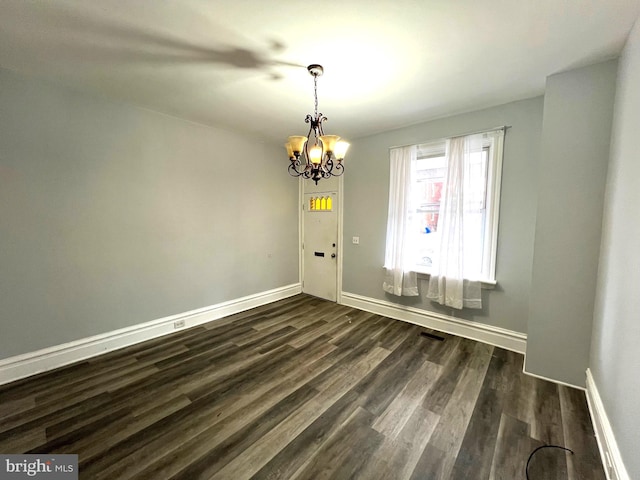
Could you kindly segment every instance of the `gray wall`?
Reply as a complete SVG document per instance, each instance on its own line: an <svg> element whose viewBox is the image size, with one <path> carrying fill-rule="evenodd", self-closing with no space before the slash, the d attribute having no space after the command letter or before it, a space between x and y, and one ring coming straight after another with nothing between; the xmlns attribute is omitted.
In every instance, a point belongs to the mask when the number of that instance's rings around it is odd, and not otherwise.
<svg viewBox="0 0 640 480"><path fill-rule="evenodd" d="M548 77L545 92L543 129L538 176L539 189L528 328L526 371L578 386L584 386L591 339L593 310L601 235L601 222L615 90L617 61L610 61Z"/></svg>
<svg viewBox="0 0 640 480"><path fill-rule="evenodd" d="M297 181L286 174L286 162L281 147L258 143L250 138L97 98L0 69L0 359L298 282Z"/></svg>
<svg viewBox="0 0 640 480"><path fill-rule="evenodd" d="M638 183L640 175L640 22L637 21L620 60L612 136L611 152L606 189L601 252L594 319L590 366L630 478L640 479L640 457L637 452L640 441L640 190Z"/></svg>
<svg viewBox="0 0 640 480"><path fill-rule="evenodd" d="M377 299L387 300L520 332L526 332L537 196L536 178L542 122L543 97L538 97L483 110L437 120L355 140L346 163L344 213L344 258L343 291ZM397 297L387 294L382 290L388 198L389 168L389 146L420 143L435 139L500 126L510 125L505 141L497 263L497 288L483 291L483 309L459 311L439 306L425 299L426 281L420 281L421 297ZM352 245L352 236L360 236L360 245Z"/></svg>

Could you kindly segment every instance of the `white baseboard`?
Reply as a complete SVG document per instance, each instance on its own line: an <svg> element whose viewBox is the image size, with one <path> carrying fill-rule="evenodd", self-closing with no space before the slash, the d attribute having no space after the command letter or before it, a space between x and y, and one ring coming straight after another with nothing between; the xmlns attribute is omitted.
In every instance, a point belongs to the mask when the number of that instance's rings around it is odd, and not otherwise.
<svg viewBox="0 0 640 480"><path fill-rule="evenodd" d="M608 480L631 480L624 465L614 434L599 393L590 369L587 369L586 374L587 395L586 396L597 441L606 475Z"/></svg>
<svg viewBox="0 0 640 480"><path fill-rule="evenodd" d="M97 335L28 353L15 356L0 360L0 385L53 369L98 355L205 323L301 293L301 285L297 283L206 307ZM176 329L173 322L184 321L184 325Z"/></svg>
<svg viewBox="0 0 640 480"><path fill-rule="evenodd" d="M392 318L404 321L432 329L482 342L520 353L524 353L526 349L526 334L501 328L473 322L415 308L396 304L389 302L342 291L341 304Z"/></svg>
<svg viewBox="0 0 640 480"><path fill-rule="evenodd" d="M527 357L525 354L525 360L523 364L523 370L522 368L523 373L529 376L557 384L584 391L587 389L583 386L576 385L541 375L532 373L526 370L526 361Z"/></svg>

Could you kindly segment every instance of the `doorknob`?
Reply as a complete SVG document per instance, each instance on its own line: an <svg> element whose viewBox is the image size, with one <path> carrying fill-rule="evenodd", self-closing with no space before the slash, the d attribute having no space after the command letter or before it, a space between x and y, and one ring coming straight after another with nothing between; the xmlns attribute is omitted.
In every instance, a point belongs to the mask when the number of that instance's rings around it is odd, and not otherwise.
<svg viewBox="0 0 640 480"><path fill-rule="evenodd" d="M331 255L331 258L335 258L336 256L335 252L334 254L333 252Z"/></svg>

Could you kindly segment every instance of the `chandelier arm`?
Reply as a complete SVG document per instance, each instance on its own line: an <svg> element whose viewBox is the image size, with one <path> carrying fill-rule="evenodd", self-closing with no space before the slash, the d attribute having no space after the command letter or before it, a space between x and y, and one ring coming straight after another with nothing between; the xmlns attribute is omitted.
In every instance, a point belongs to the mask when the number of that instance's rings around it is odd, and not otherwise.
<svg viewBox="0 0 640 480"><path fill-rule="evenodd" d="M297 171L293 165L290 165L288 168L288 174L294 177L298 177L302 174L301 173Z"/></svg>
<svg viewBox="0 0 640 480"><path fill-rule="evenodd" d="M314 131L316 146L318 143L319 137L324 135L323 126L323 122L328 119L321 113L316 112L315 123L315 127ZM324 165L326 152L325 151L325 145L320 140L320 144L322 149L321 154L321 164Z"/></svg>
<svg viewBox="0 0 640 480"><path fill-rule="evenodd" d="M309 150L309 143L314 127L313 118L309 115L308 114L305 120L309 119L310 126L309 130L307 134L307 140L304 145L304 150L306 165L308 166L312 166L310 159Z"/></svg>
<svg viewBox="0 0 640 480"><path fill-rule="evenodd" d="M339 161L335 166L333 170L337 173L332 172L332 176L340 176L344 174L344 165Z"/></svg>
<svg viewBox="0 0 640 480"><path fill-rule="evenodd" d="M316 134L316 142L320 144L321 149L320 164L324 164L325 152L325 146L323 142L318 138L323 135L324 135L322 125L322 114L319 114L318 119L315 136Z"/></svg>
<svg viewBox="0 0 640 480"><path fill-rule="evenodd" d="M318 127L320 135L324 135L323 126L323 122L328 120L321 112L317 118Z"/></svg>
<svg viewBox="0 0 640 480"><path fill-rule="evenodd" d="M325 169L329 175L331 175L334 165L333 160L327 154L327 159L325 163Z"/></svg>
<svg viewBox="0 0 640 480"><path fill-rule="evenodd" d="M322 127L322 123L328 118L320 113L316 113L316 143L320 136L324 136L324 130ZM320 162L323 166L325 163L325 158L324 158L327 154L324 147L324 143L320 142L322 146L322 154Z"/></svg>
<svg viewBox="0 0 640 480"><path fill-rule="evenodd" d="M303 174L305 170L300 170L299 168L301 165L299 158L298 159L292 160L288 168L288 173L292 176L299 176Z"/></svg>

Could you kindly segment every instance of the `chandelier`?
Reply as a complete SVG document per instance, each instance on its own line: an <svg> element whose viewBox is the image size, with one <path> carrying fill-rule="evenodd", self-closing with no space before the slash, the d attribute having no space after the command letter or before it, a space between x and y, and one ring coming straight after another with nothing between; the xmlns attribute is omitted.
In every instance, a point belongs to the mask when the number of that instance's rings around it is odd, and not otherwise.
<svg viewBox="0 0 640 480"><path fill-rule="evenodd" d="M323 74L323 66L313 63L306 68L314 78L314 92L315 104L314 115L308 114L304 121L310 125L307 136L290 136L285 146L291 163L288 168L289 175L315 180L316 185L321 178L328 178L332 176L341 176L344 172L343 160L349 145L346 141L342 141L338 135L325 135L323 131L323 122L328 119L318 112L317 78Z"/></svg>

